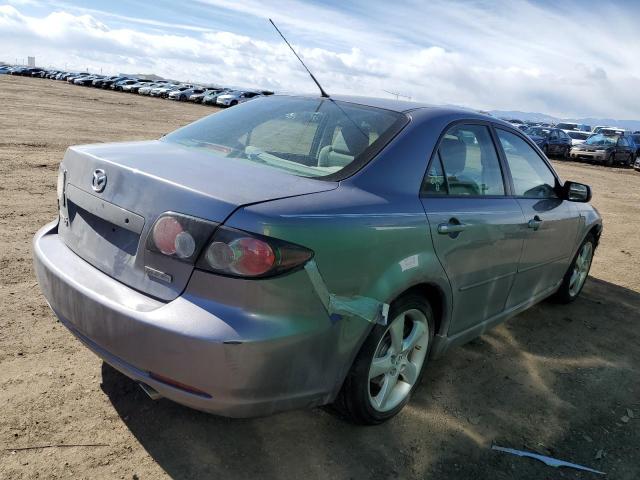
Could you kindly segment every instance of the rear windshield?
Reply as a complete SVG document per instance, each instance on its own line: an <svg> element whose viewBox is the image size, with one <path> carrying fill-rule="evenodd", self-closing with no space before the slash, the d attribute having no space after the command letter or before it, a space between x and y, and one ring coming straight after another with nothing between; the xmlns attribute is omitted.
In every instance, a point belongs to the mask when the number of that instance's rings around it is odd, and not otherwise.
<svg viewBox="0 0 640 480"><path fill-rule="evenodd" d="M396 112L326 99L276 96L252 100L205 118L165 136L162 140L211 151L214 154L263 164L297 175L308 177L321 177L334 175L348 167L352 169L370 160L407 122L407 117Z"/></svg>

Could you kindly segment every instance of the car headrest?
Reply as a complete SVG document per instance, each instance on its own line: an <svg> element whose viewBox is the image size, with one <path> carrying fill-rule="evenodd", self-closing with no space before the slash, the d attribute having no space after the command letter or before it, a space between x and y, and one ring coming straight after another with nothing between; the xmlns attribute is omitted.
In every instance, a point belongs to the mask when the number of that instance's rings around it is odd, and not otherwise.
<svg viewBox="0 0 640 480"><path fill-rule="evenodd" d="M447 173L452 174L456 174L462 172L464 169L466 164L467 148L465 143L459 139L449 138L445 137L440 144L439 151Z"/></svg>

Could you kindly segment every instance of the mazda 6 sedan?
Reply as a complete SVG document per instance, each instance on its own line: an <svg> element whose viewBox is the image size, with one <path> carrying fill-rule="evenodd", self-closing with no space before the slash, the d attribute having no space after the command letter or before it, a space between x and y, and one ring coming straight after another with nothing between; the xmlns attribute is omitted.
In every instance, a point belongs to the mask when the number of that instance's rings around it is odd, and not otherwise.
<svg viewBox="0 0 640 480"><path fill-rule="evenodd" d="M154 141L75 146L68 149L60 166L58 182L59 219L43 227L34 238L35 267L41 289L59 320L99 357L140 384L153 398L163 397L200 410L233 417L265 415L283 410L331 404L356 423L375 424L391 418L406 405L432 359L548 297L568 303L581 294L603 226L596 210L588 204L592 193L587 185L561 180L543 154L525 134L504 121L470 111L386 100L343 97L270 96L204 118Z"/></svg>

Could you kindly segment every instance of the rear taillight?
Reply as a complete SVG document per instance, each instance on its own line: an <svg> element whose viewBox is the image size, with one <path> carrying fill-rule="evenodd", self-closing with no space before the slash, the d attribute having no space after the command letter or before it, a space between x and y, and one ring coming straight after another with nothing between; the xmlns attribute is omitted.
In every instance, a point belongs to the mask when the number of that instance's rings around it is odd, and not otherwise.
<svg viewBox="0 0 640 480"><path fill-rule="evenodd" d="M146 246L148 250L158 252L185 262L194 263L203 248L218 224L178 213L169 212L161 215L154 224L148 237Z"/></svg>
<svg viewBox="0 0 640 480"><path fill-rule="evenodd" d="M184 262L195 264L197 268L224 275L248 278L263 278L278 275L302 266L313 257L313 252L307 248L277 239L222 226L216 223L177 213L167 212L158 217L148 236L146 246L147 250L165 255Z"/></svg>
<svg viewBox="0 0 640 480"><path fill-rule="evenodd" d="M278 239L221 226L215 232L211 241L201 255L196 265L199 268L220 274L239 277L260 278L274 276L294 269L303 265L313 257L313 251Z"/></svg>

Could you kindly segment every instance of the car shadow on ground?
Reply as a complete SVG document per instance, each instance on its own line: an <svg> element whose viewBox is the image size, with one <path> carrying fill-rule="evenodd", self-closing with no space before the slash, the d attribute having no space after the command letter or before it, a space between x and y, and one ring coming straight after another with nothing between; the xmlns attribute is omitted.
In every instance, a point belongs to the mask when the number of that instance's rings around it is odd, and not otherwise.
<svg viewBox="0 0 640 480"><path fill-rule="evenodd" d="M514 457L490 450L491 444L530 450L603 470L616 478L636 478L639 459L640 429L631 423L640 422L640 329L640 293L590 277L582 296L571 305L555 305L546 301L429 365L423 383L403 412L389 423L373 427L357 427L322 409L289 412L265 418L249 419L226 419L191 410L166 400L152 402L133 382L104 363L102 388L124 422L151 456L171 478L363 478L372 479L403 478L593 478L593 474L567 470L558 471L533 460ZM635 418L623 422L627 409L635 410Z"/></svg>

